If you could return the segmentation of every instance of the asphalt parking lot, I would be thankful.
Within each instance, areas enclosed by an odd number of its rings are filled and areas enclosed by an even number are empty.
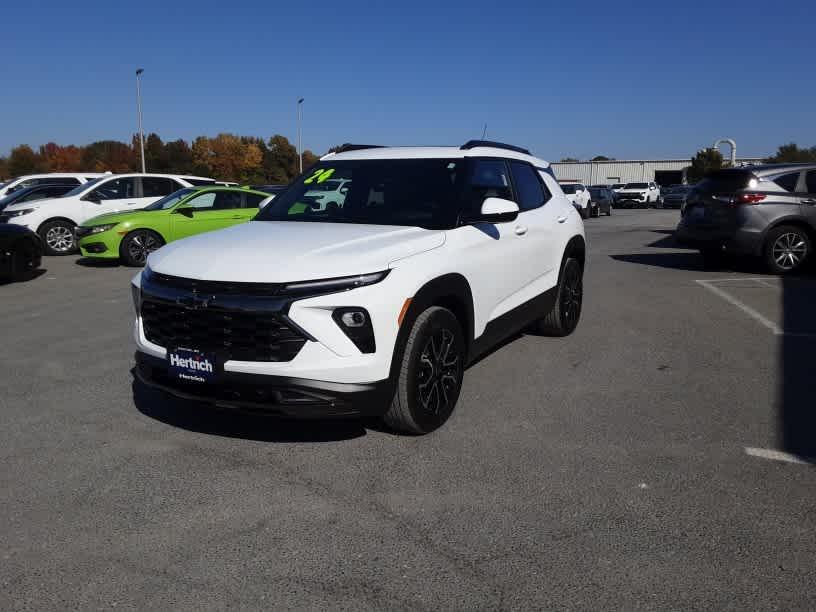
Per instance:
[[[423,438],[400,437],[353,422],[301,423],[232,415],[168,398],[132,385],[130,268],[81,266],[75,258],[45,258],[45,273],[30,282],[0,286],[0,451],[2,455],[0,519],[0,608],[351,608],[812,609],[816,608],[816,470],[801,458],[816,453],[814,378],[816,277],[779,280],[751,269],[707,271],[695,253],[675,247],[670,236],[678,211],[632,210],[586,221],[589,249],[582,322],[574,335],[561,340],[522,334],[469,369],[457,412],[442,430]]]

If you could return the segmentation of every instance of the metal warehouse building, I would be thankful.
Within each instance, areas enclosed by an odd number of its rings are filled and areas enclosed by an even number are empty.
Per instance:
[[[588,185],[654,181],[661,185],[681,184],[686,182],[686,173],[691,164],[691,159],[665,159],[661,160],[623,160],[572,162],[552,162],[551,166],[558,180],[565,181],[577,181]],[[737,158],[737,165],[761,163],[761,158]]]

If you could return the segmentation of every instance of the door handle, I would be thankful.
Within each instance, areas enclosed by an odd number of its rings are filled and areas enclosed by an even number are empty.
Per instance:
[[[812,199],[806,199],[802,200],[802,203],[805,204],[812,205],[816,205],[816,199],[810,198]]]
[[[515,229],[515,234],[519,236],[522,236],[526,234],[528,230],[528,228],[524,226],[516,226]]]
[[[567,219],[567,217],[566,216],[562,216],[557,218],[557,222],[560,223],[564,223]]]

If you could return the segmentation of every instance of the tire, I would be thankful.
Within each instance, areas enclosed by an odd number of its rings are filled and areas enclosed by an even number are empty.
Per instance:
[[[37,247],[27,239],[18,245],[13,254],[12,260],[11,279],[15,281],[27,280],[40,265],[40,259]]]
[[[387,426],[399,432],[420,435],[430,433],[444,424],[452,414],[460,393],[466,357],[466,348],[462,327],[451,311],[440,307],[430,307],[419,315],[412,327],[402,356],[396,390],[391,404],[383,419]]]
[[[611,216],[612,214],[612,206],[611,203],[608,207],[607,212],[607,216]]]
[[[77,247],[74,235],[74,224],[66,220],[57,219],[46,222],[40,227],[38,232],[42,240],[45,254],[53,256],[69,255],[77,252]]]
[[[700,249],[700,253],[703,260],[704,268],[711,270],[721,269],[723,267],[725,260],[725,255],[721,246],[713,246]]]
[[[571,334],[576,328],[580,319],[583,293],[583,272],[579,261],[572,257],[566,257],[562,265],[556,299],[551,311],[538,321],[538,331],[543,334],[558,337],[563,337]]]
[[[792,274],[802,269],[809,260],[811,253],[811,241],[806,231],[799,227],[788,225],[781,225],[769,231],[764,244],[763,253],[766,265],[770,272],[779,275]]]
[[[120,258],[125,265],[133,267],[141,267],[145,265],[148,255],[153,252],[165,244],[165,242],[159,234],[150,230],[141,229],[128,233],[120,244]]]

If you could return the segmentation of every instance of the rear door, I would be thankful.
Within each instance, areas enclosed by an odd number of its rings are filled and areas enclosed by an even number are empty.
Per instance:
[[[804,189],[807,191],[801,201],[802,213],[811,226],[816,229],[816,169],[806,172]]]

